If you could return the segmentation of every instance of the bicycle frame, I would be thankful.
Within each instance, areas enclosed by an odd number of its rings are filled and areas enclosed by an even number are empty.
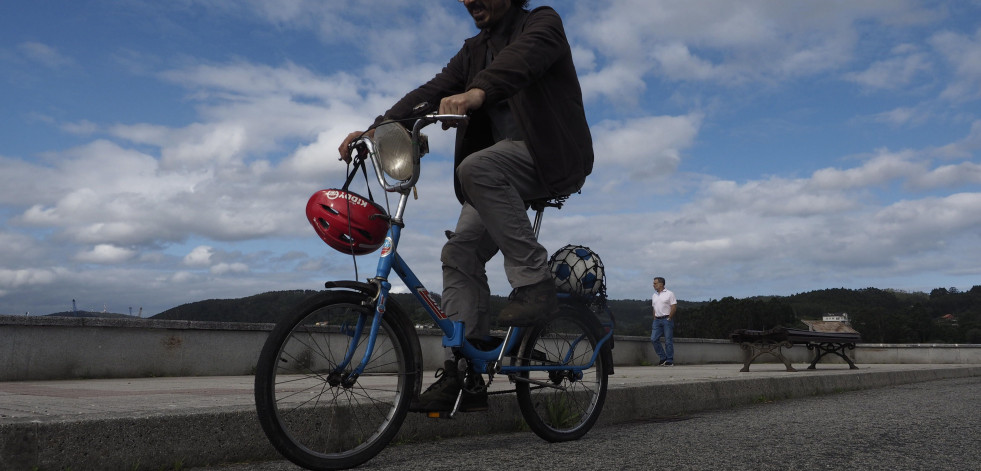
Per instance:
[[[491,408],[487,396],[498,393],[514,393],[522,416],[532,432],[552,443],[579,439],[596,424],[607,396],[610,374],[613,374],[613,314],[606,305],[605,284],[583,297],[572,295],[560,301],[558,312],[536,326],[509,328],[503,340],[466,339],[464,323],[454,316],[451,320],[397,250],[404,225],[402,217],[419,177],[421,156],[428,152],[425,137],[418,132],[426,125],[446,118],[453,125],[466,119],[465,116],[428,115],[416,120],[410,136],[399,124],[367,138],[362,135],[352,147],[358,151],[344,185],[344,192],[357,173],[365,173],[370,159],[380,184],[388,192],[399,194],[397,210],[371,212],[370,218],[383,218],[387,222],[374,277],[364,281],[326,281],[326,291],[315,294],[277,322],[260,350],[255,377],[256,414],[263,431],[280,454],[306,469],[325,470],[355,467],[374,457],[396,437],[409,412],[428,412],[427,416],[452,418],[458,412],[474,412]],[[447,364],[452,373],[441,378],[456,381],[441,393],[434,389],[421,392],[423,360],[419,339],[401,306],[390,299],[394,271],[441,330],[443,347],[452,348],[457,359],[466,358],[466,371],[453,371],[459,366]],[[560,207],[564,198],[528,202],[535,211],[534,235],[537,237],[544,206]],[[505,374],[514,387],[511,390],[490,391],[495,374]],[[353,231],[358,229],[350,217],[347,236],[354,242]],[[322,227],[340,222],[310,218]],[[439,392],[440,399],[435,402],[425,395],[431,390]],[[377,245],[377,232],[369,232]],[[386,176],[399,181],[389,185]]]
[[[461,355],[470,360],[475,372],[492,375],[498,373],[509,375],[523,371],[572,371],[580,377],[583,370],[591,368],[602,350],[603,345],[614,335],[610,328],[600,340],[588,364],[575,366],[565,365],[545,365],[527,366],[503,364],[504,355],[515,351],[522,336],[522,328],[510,327],[504,339],[498,347],[488,350],[479,349],[465,338],[463,322],[450,320],[397,251],[403,224],[402,218],[409,198],[409,193],[419,178],[419,160],[423,152],[419,136],[422,127],[442,119],[460,119],[464,117],[453,115],[428,115],[417,120],[412,131],[413,161],[414,167],[413,174],[408,181],[391,184],[386,180],[370,138],[361,141],[367,150],[366,155],[360,154],[354,158],[371,160],[380,185],[387,191],[398,193],[400,197],[395,213],[391,218],[390,230],[381,249],[374,278],[369,281],[376,286],[375,309],[364,357],[347,380],[352,381],[361,374],[371,357],[382,318],[386,313],[386,303],[390,294],[391,284],[388,280],[393,269],[443,333],[442,346],[450,348],[458,348]],[[355,328],[351,347],[336,371],[342,371],[353,359],[353,343],[363,331],[367,319],[361,318]],[[535,219],[535,230],[536,236],[541,220],[540,210]]]

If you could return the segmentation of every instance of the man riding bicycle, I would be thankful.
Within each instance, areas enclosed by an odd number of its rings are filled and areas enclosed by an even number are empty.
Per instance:
[[[532,326],[558,309],[555,287],[547,266],[548,252],[538,243],[527,214],[526,201],[570,194],[579,190],[593,167],[592,143],[570,47],[559,15],[549,6],[527,11],[527,0],[462,0],[481,33],[465,41],[463,47],[433,79],[407,94],[374,123],[419,115],[418,105],[438,103],[439,114],[469,114],[468,120],[459,124],[456,137],[454,183],[457,196],[463,206],[454,232],[450,234],[441,254],[443,273],[442,309],[450,318],[464,322],[467,338],[480,339],[489,336],[488,304],[490,293],[484,265],[500,250],[503,254],[506,277],[514,290],[511,300],[497,317],[501,326]],[[460,390],[456,361],[447,359],[442,378],[412,402],[410,410],[422,412],[451,410]],[[486,410],[486,391],[475,393],[465,392],[459,411]],[[342,159],[350,160],[349,144],[363,133],[349,133],[339,148]]]

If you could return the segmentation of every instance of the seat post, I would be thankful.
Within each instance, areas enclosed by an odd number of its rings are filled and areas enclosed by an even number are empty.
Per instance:
[[[538,239],[542,220],[544,211],[544,206],[537,208],[535,214],[533,227],[534,233],[536,240]]]
[[[531,208],[535,210],[535,216],[533,225],[533,229],[536,240],[538,239],[539,234],[544,211],[546,207],[554,207],[560,210],[568,196],[567,194],[550,198],[531,200],[527,202]]]

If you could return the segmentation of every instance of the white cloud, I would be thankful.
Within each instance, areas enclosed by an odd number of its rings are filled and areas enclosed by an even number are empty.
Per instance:
[[[941,166],[933,169],[928,172],[921,175],[913,176],[910,181],[910,186],[917,189],[933,189],[956,188],[968,185],[981,185],[981,164],[973,162],[963,162],[958,164]]]
[[[965,159],[970,159],[975,157],[977,151],[981,149],[981,120],[972,122],[968,135],[957,141],[947,144],[939,146],[935,151],[937,155],[944,158]]]
[[[930,117],[928,113],[913,107],[902,107],[875,114],[871,119],[876,122],[884,123],[897,126],[913,125],[922,123]]]
[[[65,123],[61,125],[61,128],[67,132],[72,134],[83,135],[91,135],[98,131],[98,126],[97,124],[87,120],[83,120],[73,123]]]
[[[70,58],[62,54],[56,49],[44,43],[30,41],[21,43],[17,47],[23,56],[34,62],[53,69],[57,69],[72,65],[74,61]]]
[[[650,56],[658,66],[659,73],[673,80],[710,80],[722,78],[728,74],[724,66],[715,64],[710,61],[694,55],[685,44],[678,42],[663,44],[658,44],[653,47]]]
[[[579,70],[583,97],[585,101],[594,100],[599,97],[605,97],[618,104],[627,103],[636,103],[638,98],[646,88],[646,84],[642,77],[645,71],[649,66],[640,60],[632,63],[615,63],[584,75]]]
[[[914,176],[924,171],[924,165],[912,162],[915,153],[908,151],[894,153],[883,150],[879,152],[860,166],[842,170],[833,168],[822,169],[814,173],[813,182],[816,187],[850,189],[882,185],[895,179]]]
[[[697,135],[702,118],[698,113],[685,116],[653,116],[621,121],[606,120],[593,126],[594,149],[597,154],[598,171],[609,171],[604,166],[615,165],[617,172],[622,172],[625,167],[634,178],[648,178],[656,175],[662,178],[668,177],[676,171],[682,159],[682,152],[692,145]]]
[[[188,134],[178,139],[175,145],[169,145],[162,148],[160,165],[163,170],[195,170],[212,167],[216,164],[236,163],[244,157],[243,153],[246,147],[246,132],[241,127],[231,123],[220,125],[195,125],[186,130]]]
[[[981,29],[977,29],[973,37],[949,31],[941,32],[930,39],[930,43],[938,50],[947,61],[953,71],[953,76],[951,81],[942,93],[940,97],[951,100],[974,100],[981,97]]]
[[[932,71],[932,65],[926,53],[913,53],[874,62],[869,68],[861,72],[853,72],[845,74],[847,79],[873,89],[884,89],[893,90],[904,89],[920,75]]]
[[[207,246],[199,246],[195,248],[183,258],[183,264],[188,266],[197,267],[210,266],[212,261],[212,257],[214,253],[213,247]]]
[[[25,286],[38,285],[46,285],[50,284],[56,279],[63,270],[59,269],[44,269],[36,268],[12,269],[0,268],[0,288],[8,290],[21,288]]]
[[[907,84],[928,71],[930,64],[925,55],[897,49],[897,58],[872,64],[863,72],[847,72],[859,54],[868,29],[884,25],[899,28],[936,21],[942,16],[911,1],[841,2],[783,2],[770,0],[681,2],[638,0],[615,0],[598,9],[589,2],[578,4],[574,14],[567,15],[566,23],[579,48],[591,50],[590,54],[579,53],[577,57],[588,57],[580,71],[586,102],[602,97],[617,105],[636,103],[647,87],[664,85],[711,84],[733,89],[746,89],[759,85],[777,87],[790,81],[816,77],[829,72],[847,73],[849,78],[870,87],[898,87],[900,83]]]
[[[241,273],[248,272],[249,268],[246,264],[242,263],[218,263],[210,268],[210,272],[216,275],[220,275],[232,273]]]
[[[136,254],[134,250],[109,244],[98,244],[90,250],[78,253],[75,258],[78,261],[85,263],[108,264],[117,264],[133,258]]]

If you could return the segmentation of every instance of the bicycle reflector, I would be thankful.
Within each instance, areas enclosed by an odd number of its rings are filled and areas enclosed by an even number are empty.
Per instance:
[[[400,124],[392,122],[384,124],[376,128],[372,139],[381,167],[385,173],[395,180],[404,181],[412,177],[413,171],[411,136],[408,131]]]
[[[311,196],[306,207],[307,218],[321,239],[331,247],[343,253],[355,255],[361,255],[371,253],[382,245],[389,228],[389,219],[384,209],[379,205],[355,193],[339,189],[327,189],[318,191]]]

